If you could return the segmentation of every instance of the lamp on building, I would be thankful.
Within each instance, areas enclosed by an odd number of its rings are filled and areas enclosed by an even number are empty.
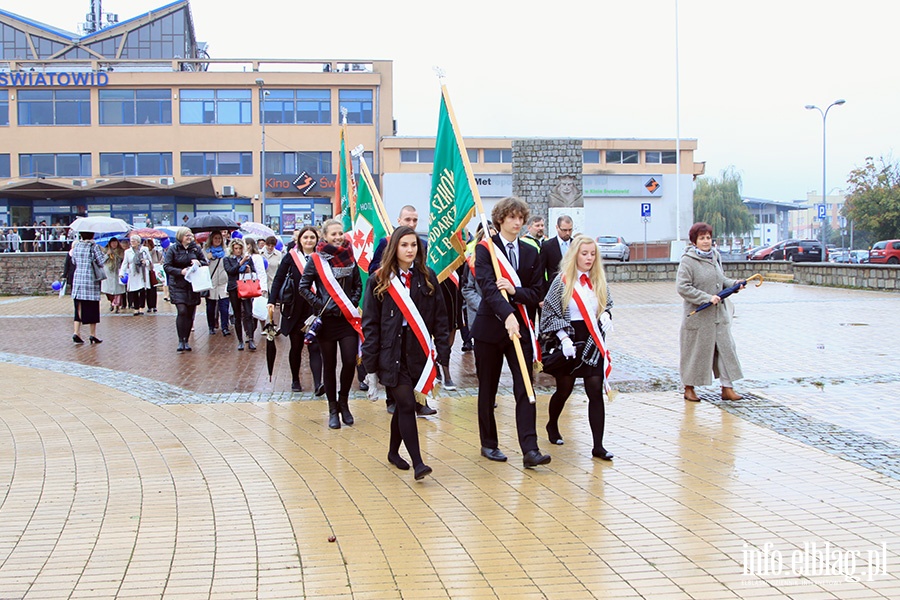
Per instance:
[[[263,79],[259,78],[254,81],[259,88],[259,95],[261,134],[261,151],[260,186],[261,190],[260,195],[262,206],[262,221],[265,222],[267,214],[266,203],[266,145],[265,122],[265,110],[264,105],[266,93],[264,89],[265,83]]]
[[[805,105],[806,110],[818,110],[822,116],[823,128],[823,159],[822,176],[823,180],[822,185],[822,204],[826,212],[821,224],[822,252],[821,258],[824,263],[827,259],[826,242],[825,231],[825,221],[828,217],[827,210],[826,193],[826,121],[829,110],[834,106],[843,105],[846,101],[842,98],[831,103],[824,111],[816,105]]]

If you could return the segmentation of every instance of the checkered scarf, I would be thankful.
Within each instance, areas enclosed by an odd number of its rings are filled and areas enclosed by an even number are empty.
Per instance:
[[[328,261],[336,278],[344,277],[352,273],[352,269],[356,268],[352,246],[345,238],[343,242],[340,246],[335,246],[324,241],[320,241],[316,248],[316,252],[321,256],[323,260]]]

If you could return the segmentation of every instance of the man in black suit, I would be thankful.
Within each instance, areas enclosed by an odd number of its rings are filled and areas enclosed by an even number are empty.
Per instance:
[[[537,442],[535,405],[530,403],[525,388],[523,377],[531,378],[533,357],[531,333],[519,310],[520,305],[532,314],[540,301],[543,284],[538,250],[518,240],[519,231],[530,213],[527,204],[514,196],[499,201],[492,210],[492,220],[499,233],[491,238],[497,256],[506,258],[520,280],[517,286],[507,277],[496,278],[488,248],[479,243],[475,251],[475,268],[476,280],[482,291],[482,299],[472,329],[479,385],[478,400],[478,416],[482,455],[493,461],[506,461],[507,457],[499,450],[494,408],[504,356],[512,373],[516,410],[516,422],[519,442],[523,455],[523,465],[528,468],[549,463],[552,457],[540,453]],[[512,340],[513,336],[519,336],[528,373],[521,372]],[[501,290],[507,293],[509,301],[502,296]]]
[[[569,246],[573,231],[573,219],[566,215],[561,215],[557,220],[556,226],[557,236],[546,240],[542,244],[540,253],[542,276],[543,281],[542,300],[552,281],[559,271],[559,265]]]

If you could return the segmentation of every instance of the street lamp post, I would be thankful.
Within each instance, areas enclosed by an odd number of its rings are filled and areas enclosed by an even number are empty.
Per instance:
[[[261,164],[260,173],[261,177],[260,181],[261,187],[260,197],[262,206],[262,215],[261,222],[265,223],[267,218],[266,209],[266,145],[265,122],[265,111],[264,107],[266,92],[264,88],[265,83],[263,79],[259,78],[255,82],[259,88],[260,119],[261,129]]]
[[[822,188],[822,204],[825,209],[825,214],[821,224],[821,229],[822,247],[821,256],[822,262],[826,262],[827,250],[826,252],[825,223],[825,219],[828,218],[826,198],[826,121],[829,110],[834,106],[843,105],[846,101],[842,98],[831,103],[824,111],[816,105],[805,105],[806,110],[818,110],[822,116],[823,126],[823,160],[822,175],[823,179]]]

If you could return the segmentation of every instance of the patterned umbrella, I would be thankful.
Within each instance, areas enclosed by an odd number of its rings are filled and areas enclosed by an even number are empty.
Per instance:
[[[264,238],[271,236],[278,237],[278,234],[271,228],[263,224],[255,222],[246,222],[241,224],[240,231]]]
[[[149,228],[139,228],[131,231],[128,235],[139,235],[143,240],[154,239],[162,239],[170,237],[168,233],[159,229]]]

